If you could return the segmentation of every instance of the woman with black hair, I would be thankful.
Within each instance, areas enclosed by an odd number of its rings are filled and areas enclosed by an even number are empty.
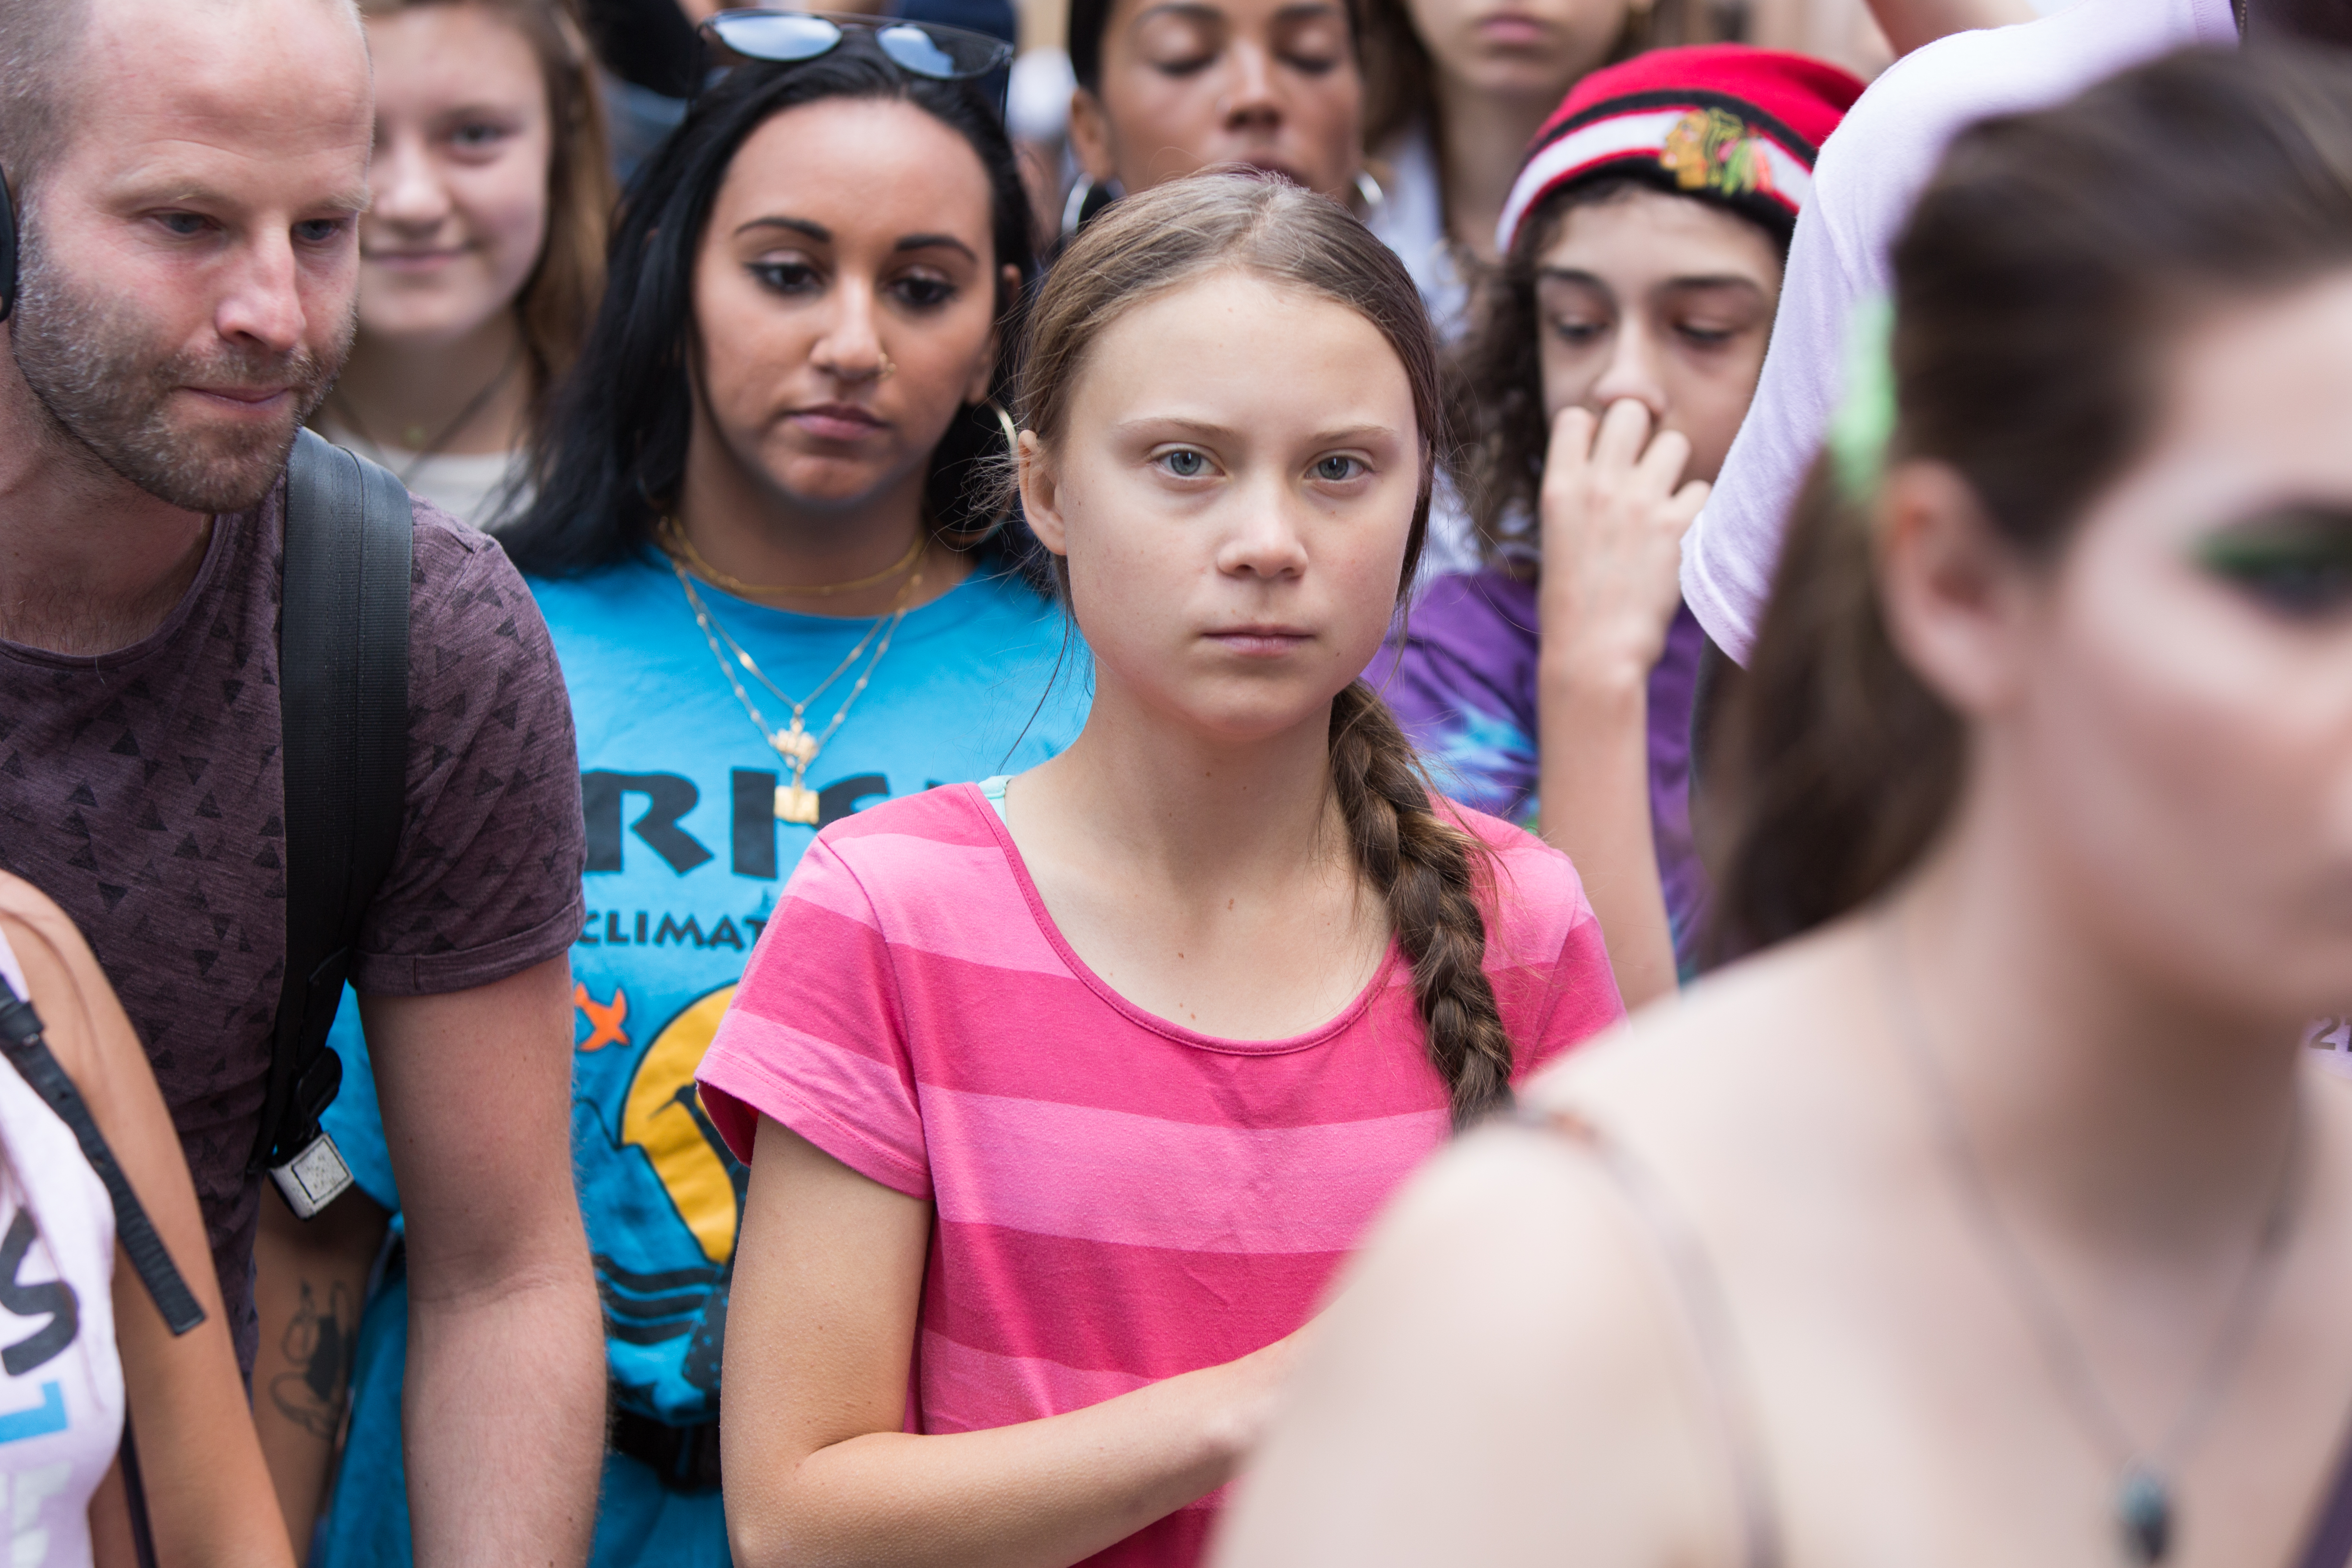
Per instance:
[[[747,53],[809,57],[742,62],[709,89],[645,173],[621,218],[600,317],[535,450],[536,503],[505,538],[546,614],[573,700],[588,826],[587,923],[575,946],[574,1157],[606,1314],[614,1414],[593,1563],[725,1563],[717,1422],[719,1361],[744,1174],[712,1131],[692,1089],[695,1069],[783,883],[818,827],[876,801],[1034,764],[1076,733],[1087,688],[1082,670],[1063,668],[1064,622],[1021,572],[988,459],[1006,450],[1000,400],[1031,258],[1029,214],[1010,146],[981,83],[1003,46],[953,30],[771,14],[707,30]],[[396,1264],[369,1310],[357,1349],[356,1405],[320,1562],[404,1564],[411,1557],[399,1458],[404,1293]],[[334,1133],[372,1198],[397,1206],[366,1074],[353,1072],[331,1118]],[[341,1289],[356,1297],[369,1254],[346,1250]],[[318,1316],[331,1317],[334,1281],[314,1279]],[[303,1401],[309,1384],[256,1394]]]

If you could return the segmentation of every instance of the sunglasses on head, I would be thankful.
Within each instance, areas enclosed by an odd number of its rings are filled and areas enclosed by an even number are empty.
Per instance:
[[[721,65],[754,61],[794,64],[817,58],[838,47],[851,28],[869,34],[885,57],[902,70],[932,79],[952,81],[982,77],[1007,66],[1015,55],[1013,46],[998,38],[950,26],[905,20],[758,9],[736,9],[718,12],[701,24],[698,32],[719,47]]]

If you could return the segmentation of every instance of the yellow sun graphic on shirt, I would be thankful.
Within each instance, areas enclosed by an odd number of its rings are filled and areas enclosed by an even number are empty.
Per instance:
[[[707,994],[679,1011],[658,1033],[638,1066],[625,1102],[620,1142],[642,1150],[680,1217],[712,1264],[725,1265],[731,1259],[740,1221],[736,1187],[716,1134],[695,1098],[694,1077],[736,987],[731,984]]]

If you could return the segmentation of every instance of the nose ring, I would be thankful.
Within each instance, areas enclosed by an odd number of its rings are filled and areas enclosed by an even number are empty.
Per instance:
[[[877,381],[886,380],[895,374],[898,367],[887,355],[877,349],[878,365],[874,378]]]

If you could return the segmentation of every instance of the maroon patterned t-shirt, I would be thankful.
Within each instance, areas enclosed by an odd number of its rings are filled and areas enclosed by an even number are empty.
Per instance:
[[[138,645],[101,657],[68,657],[0,641],[0,864],[49,894],[79,922],[146,1046],[192,1169],[241,1363],[250,1370],[257,1336],[249,1279],[260,1184],[245,1174],[263,1106],[284,957],[286,909],[277,631],[282,570],[284,485],[253,512],[221,516],[194,584],[163,626]],[[485,984],[565,952],[580,928],[583,832],[570,708],[546,629],[519,574],[494,542],[417,500],[411,598],[409,724],[404,819],[397,858],[362,930],[352,981],[362,993],[437,994]]]

